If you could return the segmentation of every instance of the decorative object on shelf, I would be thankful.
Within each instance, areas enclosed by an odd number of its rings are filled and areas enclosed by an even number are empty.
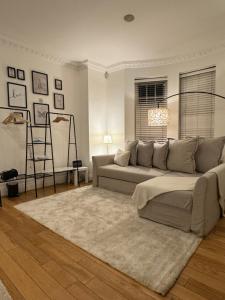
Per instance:
[[[54,93],[54,107],[55,109],[59,109],[64,110],[64,95],[62,94]]]
[[[54,123],[58,123],[62,121],[64,121],[68,122],[69,120],[66,118],[62,116],[57,116],[53,121]]]
[[[105,142],[103,143],[107,145],[107,154],[109,153],[109,149],[108,148],[109,148],[109,144],[112,144],[112,136],[110,135],[104,135],[103,142]]]
[[[168,109],[164,107],[163,108],[157,107],[159,108],[153,108],[149,110],[148,111],[148,126],[167,126],[168,122]]]
[[[56,79],[55,80],[55,89],[60,90],[62,90],[62,80]]]
[[[39,144],[45,143],[45,140],[40,137],[36,137],[38,138],[33,138],[33,142],[34,144],[38,144],[41,143]]]
[[[46,116],[49,111],[49,106],[48,104],[40,103],[33,103],[34,121],[35,125],[49,125],[49,121],[47,117]]]
[[[47,74],[35,71],[32,71],[32,89],[34,94],[49,95],[48,84],[48,76]]]
[[[12,170],[3,171],[1,174],[1,178],[3,181],[7,181],[11,179],[16,178],[18,175],[18,171],[15,169],[10,169]]]
[[[72,162],[73,168],[78,168],[82,167],[82,161],[80,160],[76,160]]]
[[[11,107],[16,107],[27,108],[27,90],[25,85],[22,85],[10,82],[7,82],[8,100],[8,106]]]
[[[17,79],[21,80],[25,80],[25,71],[20,69],[17,69]]]
[[[13,67],[8,66],[7,69],[7,71],[8,77],[12,78],[16,78],[16,69]]]

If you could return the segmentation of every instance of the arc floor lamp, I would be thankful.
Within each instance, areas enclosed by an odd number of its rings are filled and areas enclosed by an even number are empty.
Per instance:
[[[167,100],[173,97],[178,96],[185,94],[207,94],[213,96],[218,97],[225,100],[225,96],[220,95],[212,92],[200,91],[188,91],[184,92],[181,92],[170,95],[157,102],[157,107],[153,108],[148,110],[148,126],[166,126],[168,123],[168,108],[163,107],[163,108],[159,106],[160,102],[163,101]]]

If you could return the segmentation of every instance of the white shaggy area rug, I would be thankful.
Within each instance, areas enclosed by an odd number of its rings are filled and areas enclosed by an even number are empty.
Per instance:
[[[0,279],[0,300],[12,300],[12,299],[3,283],[2,282]]]
[[[157,292],[165,295],[175,282],[177,278],[191,256],[195,251],[199,244],[201,239],[194,235],[138,217],[136,208],[130,196],[98,188],[97,189],[89,186],[17,205],[16,208],[80,247],[119,270],[133,278],[144,285]]]

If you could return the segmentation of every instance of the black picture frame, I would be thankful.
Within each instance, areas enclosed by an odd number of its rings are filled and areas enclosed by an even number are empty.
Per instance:
[[[27,89],[26,85],[19,84],[12,82],[7,82],[7,88],[8,102],[8,106],[10,107],[23,108],[27,108]],[[17,97],[17,101],[16,99]],[[14,102],[16,103],[13,103]]]
[[[7,66],[7,74],[9,78],[16,78],[16,68],[9,66]]]
[[[62,90],[62,80],[58,79],[55,79],[54,83],[55,81],[55,89],[58,90]]]
[[[64,110],[65,108],[64,100],[64,96],[63,94],[55,93],[54,94],[54,107],[55,109]],[[60,102],[61,100],[61,104]]]
[[[32,90],[33,94],[45,95],[49,95],[48,80],[48,74],[36,71],[32,71]]]
[[[49,125],[49,120],[47,117],[47,124],[46,121],[46,113],[49,112],[49,104],[43,103],[38,103],[34,102],[33,104],[33,108],[34,124],[37,125],[42,126]],[[41,111],[38,111],[38,107],[40,109],[42,107]],[[45,111],[44,109],[45,106]]]
[[[25,71],[21,69],[17,69],[17,79],[20,80],[25,80]]]

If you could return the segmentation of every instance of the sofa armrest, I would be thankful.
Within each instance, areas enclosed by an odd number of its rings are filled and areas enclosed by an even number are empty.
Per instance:
[[[98,186],[98,182],[97,171],[98,167],[114,163],[114,156],[116,155],[112,154],[114,155],[106,155],[92,156],[93,168],[93,186]]]
[[[201,236],[206,236],[213,228],[216,224],[218,220],[221,215],[221,211],[219,203],[219,195],[217,175],[209,171],[204,174],[200,177],[196,183],[193,194],[193,201],[192,216],[191,227],[192,231]]]

